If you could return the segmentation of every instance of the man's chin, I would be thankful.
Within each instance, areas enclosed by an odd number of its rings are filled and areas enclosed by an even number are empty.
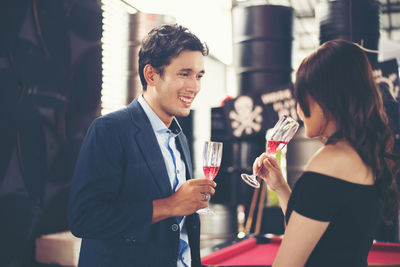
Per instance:
[[[176,116],[181,117],[187,117],[190,113],[191,110],[189,109],[185,110],[184,110],[177,112]]]

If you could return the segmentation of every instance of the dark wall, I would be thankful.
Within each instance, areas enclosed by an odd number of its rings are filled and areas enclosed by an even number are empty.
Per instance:
[[[67,205],[70,182],[79,148],[88,127],[92,120],[99,115],[101,80],[101,50],[100,41],[102,30],[102,14],[99,2],[95,0],[2,0],[0,10],[0,216],[0,266],[31,266],[33,261],[34,238],[42,234],[67,230]]]

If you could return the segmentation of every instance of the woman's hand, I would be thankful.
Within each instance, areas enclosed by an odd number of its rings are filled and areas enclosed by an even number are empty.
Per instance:
[[[270,188],[275,191],[279,191],[283,186],[286,188],[287,184],[283,176],[277,159],[263,152],[254,162],[253,167],[253,173],[259,177],[265,180],[265,181]]]

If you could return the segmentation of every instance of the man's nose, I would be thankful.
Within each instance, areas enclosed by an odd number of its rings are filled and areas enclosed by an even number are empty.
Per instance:
[[[187,89],[196,93],[199,92],[200,88],[200,80],[195,77],[194,77],[190,79],[188,79],[187,88]]]

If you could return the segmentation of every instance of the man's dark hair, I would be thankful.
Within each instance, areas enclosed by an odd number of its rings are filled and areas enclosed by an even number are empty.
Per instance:
[[[155,28],[150,31],[147,36],[142,42],[141,48],[139,52],[139,74],[144,91],[147,89],[147,83],[144,77],[143,71],[145,66],[149,64],[156,69],[161,76],[163,75],[163,67],[169,65],[172,59],[178,56],[183,50],[200,51],[204,56],[208,55],[208,48],[206,44],[201,42],[200,40],[185,27],[175,24],[167,24]]]

